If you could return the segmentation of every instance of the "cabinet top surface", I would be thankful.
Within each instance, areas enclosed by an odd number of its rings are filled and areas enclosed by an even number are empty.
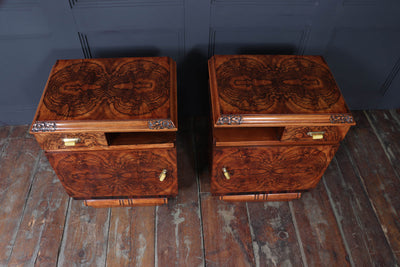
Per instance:
[[[65,127],[69,126],[77,128],[76,123],[96,124],[100,127],[101,122],[115,126],[121,123],[126,126],[129,121],[134,129],[147,128],[155,123],[159,126],[164,124],[165,128],[172,129],[176,128],[177,119],[176,100],[176,66],[174,61],[167,57],[150,57],[146,58],[115,58],[60,60],[53,66],[35,116],[34,123],[54,122]]]
[[[244,123],[249,123],[261,125],[288,121],[303,121],[308,124],[315,123],[319,124],[340,123],[354,124],[349,110],[329,68],[321,56],[266,55],[220,55],[210,58],[209,63],[210,85],[214,125],[228,125]]]

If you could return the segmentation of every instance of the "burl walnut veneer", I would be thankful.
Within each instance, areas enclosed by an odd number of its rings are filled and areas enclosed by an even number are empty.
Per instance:
[[[178,191],[176,153],[175,143],[177,127],[176,82],[176,66],[174,61],[166,57],[153,58],[84,59],[74,60],[58,60],[52,69],[30,130],[42,148],[68,194],[73,198],[85,200],[84,204],[96,207],[147,205],[154,205],[166,203],[168,197],[176,196]]]
[[[211,168],[211,192],[226,201],[250,201],[287,200],[300,198],[301,193],[316,186],[337,150],[340,142],[345,136],[351,125],[355,124],[348,108],[325,61],[319,56],[232,55],[234,56],[215,56],[209,60],[210,93],[212,108],[213,136]]]

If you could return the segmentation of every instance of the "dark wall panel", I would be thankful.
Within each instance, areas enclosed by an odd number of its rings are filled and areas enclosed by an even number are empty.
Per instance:
[[[180,116],[203,115],[209,113],[207,59],[214,54],[316,54],[325,56],[350,107],[355,108],[400,108],[400,2],[396,0],[213,0],[206,1],[190,0],[66,0],[59,1],[47,0],[0,0],[0,103],[0,124],[10,124],[29,123],[33,116],[49,72],[56,59],[75,58],[139,56],[169,56],[178,62],[178,106]]]

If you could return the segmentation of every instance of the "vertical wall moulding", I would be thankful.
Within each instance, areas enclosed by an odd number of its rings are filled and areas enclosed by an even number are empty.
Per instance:
[[[304,55],[305,49],[306,49],[310,34],[311,30],[311,25],[306,25],[304,29],[301,34],[298,44],[297,55]]]
[[[398,74],[400,70],[400,56],[391,70],[388,75],[381,87],[379,91],[382,96],[385,96],[391,85],[393,81]]]
[[[216,31],[214,29],[210,28],[209,31],[209,39],[208,56],[209,58],[213,56],[214,56],[215,50],[215,39]]]
[[[85,58],[92,58],[92,56],[90,48],[86,34],[85,34],[78,32],[79,39],[81,44],[82,50]]]
[[[74,7],[77,2],[77,0],[67,0],[69,1],[69,5],[71,9]]]

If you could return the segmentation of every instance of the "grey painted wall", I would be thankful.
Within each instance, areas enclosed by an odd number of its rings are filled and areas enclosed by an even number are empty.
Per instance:
[[[30,123],[34,114],[50,70],[56,59],[102,57],[141,56],[170,56],[178,62],[179,87],[179,112],[181,116],[207,114],[209,110],[207,90],[207,59],[214,54],[317,54],[325,57],[334,74],[347,102],[352,109],[385,108],[400,108],[400,2],[396,0],[209,0],[61,0],[0,0],[0,125]]]

